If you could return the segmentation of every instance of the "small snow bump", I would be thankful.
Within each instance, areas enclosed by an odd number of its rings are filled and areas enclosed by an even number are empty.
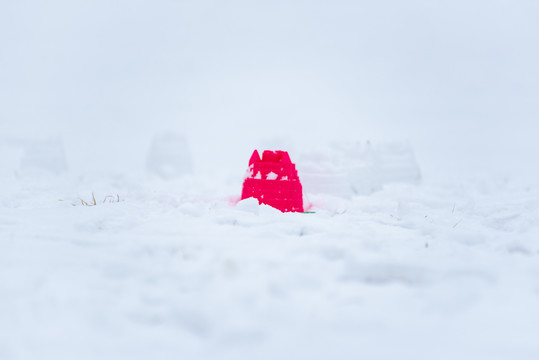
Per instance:
[[[252,197],[239,201],[236,207],[236,208],[242,211],[249,212],[249,213],[258,214],[259,210],[259,203],[257,199]]]

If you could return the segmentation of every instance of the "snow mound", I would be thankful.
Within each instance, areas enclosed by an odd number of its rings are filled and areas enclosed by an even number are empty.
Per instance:
[[[374,145],[369,142],[363,144],[355,143],[335,144],[308,152],[300,153],[297,164],[305,193],[324,194],[346,197],[358,194],[367,195],[382,189],[384,185],[392,183],[408,183],[413,184],[420,181],[420,170],[416,162],[411,146],[405,143],[393,143]]]
[[[24,176],[33,176],[45,174],[60,174],[66,172],[68,168],[62,139],[60,138],[50,138],[46,139],[5,139],[1,142],[0,151],[0,156],[2,160],[2,173],[23,175]]]
[[[154,137],[148,152],[146,168],[148,172],[163,179],[172,179],[177,178],[192,172],[192,162],[191,157],[186,139],[181,135],[173,133],[167,133]]]

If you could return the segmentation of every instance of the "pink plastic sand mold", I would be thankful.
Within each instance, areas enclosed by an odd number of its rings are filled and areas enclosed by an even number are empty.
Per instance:
[[[249,167],[247,177],[244,179],[241,200],[252,197],[257,198],[260,204],[265,204],[273,207],[283,212],[303,212],[302,186],[295,167],[286,151],[264,151],[261,159],[257,150],[254,151],[249,161]]]

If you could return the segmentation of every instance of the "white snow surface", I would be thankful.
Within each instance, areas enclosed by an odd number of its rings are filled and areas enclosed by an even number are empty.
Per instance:
[[[0,359],[150,359],[248,359],[407,358],[533,359],[539,356],[537,337],[539,325],[539,190],[508,181],[470,181],[465,184],[402,183],[380,184],[381,190],[364,195],[304,194],[314,214],[282,213],[251,198],[238,202],[243,170],[234,175],[209,178],[195,174],[164,180],[150,176],[76,176],[68,172],[58,175],[54,163],[50,171],[2,176],[0,203]],[[56,143],[47,157],[40,144],[42,165],[59,158]],[[153,144],[149,152],[157,157]]]

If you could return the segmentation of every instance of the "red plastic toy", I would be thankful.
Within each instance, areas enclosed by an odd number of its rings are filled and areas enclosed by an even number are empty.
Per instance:
[[[259,203],[269,205],[283,212],[304,212],[303,208],[302,187],[295,167],[286,151],[263,151],[262,160],[256,149],[249,160],[249,167],[247,176],[244,181],[241,200],[252,197],[258,199]]]

